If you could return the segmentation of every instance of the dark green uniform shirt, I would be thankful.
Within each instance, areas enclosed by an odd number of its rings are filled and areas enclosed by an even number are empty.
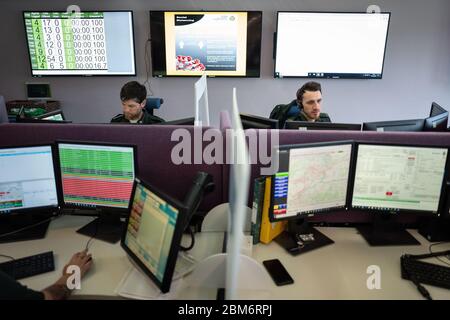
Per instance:
[[[44,300],[44,294],[39,291],[35,291],[24,286],[6,274],[0,271],[0,300]]]
[[[137,124],[154,124],[166,122],[163,119],[153,115],[149,114],[144,108],[142,117],[138,120]],[[123,114],[119,114],[117,115],[111,119],[111,123],[126,123],[130,124],[131,122],[127,119],[125,118]]]

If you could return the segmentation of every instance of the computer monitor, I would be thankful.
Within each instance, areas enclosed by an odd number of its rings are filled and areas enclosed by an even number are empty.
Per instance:
[[[36,145],[34,146],[0,147],[0,242],[16,241],[43,238],[45,236],[51,217],[58,212],[59,205],[52,149],[52,145]]]
[[[336,123],[324,122],[319,122],[297,121],[286,121],[285,125],[285,129],[296,129],[304,131],[315,130],[344,130],[357,131],[361,131],[361,124]]]
[[[194,117],[191,117],[187,118],[179,119],[175,120],[167,121],[163,123],[160,124],[165,125],[194,125],[195,119]]]
[[[379,122],[369,122],[363,123],[362,131],[377,131],[381,132],[386,131],[409,131],[416,132],[423,131],[425,119],[412,119],[410,120],[385,121]]]
[[[25,82],[27,98],[29,100],[47,100],[51,99],[52,95],[51,94],[50,84],[48,83],[31,83]]]
[[[445,112],[440,114],[426,118],[424,124],[424,131],[447,131],[448,120],[449,112]]]
[[[319,213],[324,213],[347,208],[349,203],[348,193],[352,161],[353,141],[334,142],[280,146],[275,155],[278,159],[278,171],[272,178],[272,187],[269,217],[272,222],[288,220],[288,231],[280,235],[276,240],[292,254],[296,254],[311,250],[334,242],[315,229],[308,226],[306,218]]]
[[[62,191],[62,204],[63,208],[87,209],[95,210],[95,215],[99,215],[99,218],[76,232],[114,243],[120,239],[123,226],[119,218],[127,214],[131,193],[136,172],[136,146],[95,142],[80,142],[56,141],[58,165],[58,179],[61,183]]]
[[[4,97],[0,95],[0,123],[8,123],[9,121],[8,113],[7,110],[5,102]]]
[[[136,178],[134,185],[129,210],[130,213],[126,221],[126,229],[123,234],[121,241],[121,246],[127,253],[131,259],[154,283],[163,293],[169,292],[174,272],[180,246],[181,237],[185,226],[186,208],[178,201],[159,191],[147,183]]]
[[[240,113],[240,117],[242,124],[243,129],[278,129],[279,125],[278,120],[272,119],[267,118],[249,114],[246,114]]]
[[[16,120],[17,123],[32,123],[51,124],[61,124],[72,123],[72,121],[68,120],[48,120],[32,118],[25,118],[17,117]]]
[[[62,121],[66,120],[62,110],[60,109],[59,109],[41,115],[37,117],[36,118],[36,119],[47,120]]]
[[[441,211],[444,200],[445,186],[447,175],[448,148],[439,147],[359,143],[356,150],[356,164],[351,204],[352,208],[365,210],[375,214],[373,225],[357,228],[370,245],[397,245],[420,244],[399,224],[395,223],[393,218],[398,212],[434,215],[438,215]]]
[[[432,102],[432,105],[430,111],[429,117],[432,117],[449,111],[446,110],[435,102]]]

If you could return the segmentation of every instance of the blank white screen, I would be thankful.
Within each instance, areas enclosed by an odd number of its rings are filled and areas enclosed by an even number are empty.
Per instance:
[[[309,73],[355,74],[364,75],[376,75],[380,77],[382,72],[386,40],[390,15],[386,13],[375,14],[357,13],[337,13],[279,12],[278,17],[275,71],[281,77],[295,76],[302,77],[307,77]]]

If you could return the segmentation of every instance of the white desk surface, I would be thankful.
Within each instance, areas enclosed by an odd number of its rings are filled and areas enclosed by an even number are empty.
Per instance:
[[[418,254],[428,253],[429,243],[414,230],[408,230],[423,244],[419,246],[370,247],[354,228],[336,228],[323,227],[316,228],[335,241],[334,244],[296,256],[291,255],[275,242],[266,245],[260,244],[253,246],[252,251],[253,258],[260,263],[265,260],[277,258],[281,261],[293,278],[295,284],[278,287],[272,283],[268,290],[259,294],[252,292],[241,292],[239,298],[248,299],[361,299],[423,299],[412,282],[401,279],[400,272],[400,256],[405,253]],[[65,216],[52,221],[45,239],[0,244],[0,254],[10,255],[17,258],[52,250],[55,255],[56,271],[21,280],[22,283],[39,291],[57,280],[65,263],[68,262],[73,253],[84,249],[89,238],[74,232],[80,227],[92,220],[92,217]],[[98,240],[93,240],[89,247],[94,259],[94,266],[82,281],[82,289],[74,293],[79,297],[116,298],[115,290],[118,284],[131,265],[125,252],[121,248],[119,243],[114,245]],[[198,260],[222,251],[223,237],[221,233],[203,233],[196,234],[196,244],[190,253]],[[178,297],[185,299],[216,299],[216,290],[186,288]],[[366,283],[369,276],[366,272],[369,265],[378,265],[381,269],[381,290],[368,290]],[[450,290],[425,285],[434,299],[450,299]],[[433,251],[450,250],[450,242],[433,248]],[[439,263],[435,258],[426,260],[435,263]],[[1,256],[0,261],[5,261]]]
[[[423,245],[415,246],[370,247],[354,228],[341,228],[319,227],[317,229],[336,242],[335,243],[294,257],[274,241],[267,245],[259,244],[253,247],[253,257],[259,262],[266,260],[277,258],[281,261],[294,280],[294,284],[277,287],[274,283],[270,289],[270,299],[398,299],[402,300],[417,299],[424,299],[420,294],[412,282],[401,279],[400,256],[405,253],[416,254],[429,253],[429,242],[422,237],[416,230],[407,230]],[[378,265],[381,270],[381,290],[369,290],[366,283],[369,276],[366,271],[370,265]],[[450,290],[426,285],[433,299],[450,299]],[[450,242],[432,247],[433,251],[450,250]],[[438,260],[434,258],[424,260],[432,263],[441,264]]]

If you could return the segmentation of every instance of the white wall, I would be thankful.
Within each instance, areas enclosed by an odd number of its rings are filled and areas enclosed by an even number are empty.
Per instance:
[[[273,79],[272,38],[275,27],[277,10],[365,11],[369,4],[378,4],[381,9],[392,13],[384,69],[383,80],[321,80],[324,98],[323,111],[328,112],[334,121],[358,123],[368,121],[395,119],[422,118],[427,115],[432,101],[436,101],[446,108],[450,108],[450,2],[446,0],[388,0],[375,2],[356,0],[238,0],[206,1],[157,0],[147,1],[139,0],[65,1],[37,0],[32,1],[0,0],[0,36],[3,44],[0,53],[0,92],[8,100],[25,98],[24,81],[49,82],[55,99],[61,100],[66,116],[76,122],[108,122],[113,115],[120,112],[119,91],[124,82],[136,79],[141,82],[145,80],[144,46],[149,32],[149,10],[182,9],[263,10],[263,22],[261,79],[240,79],[226,78],[208,79],[208,90],[213,124],[218,124],[218,111],[225,109],[230,110],[232,87],[238,87],[238,100],[241,111],[266,116],[276,104],[289,102],[294,99],[296,90],[307,79]],[[69,4],[77,4],[84,10],[101,10],[130,9],[134,11],[137,66],[138,77],[53,77],[37,79],[31,77],[21,10],[65,10]],[[164,105],[157,115],[169,120],[193,115],[193,86],[195,79],[177,78],[151,79],[151,86],[155,95],[165,98]]]

